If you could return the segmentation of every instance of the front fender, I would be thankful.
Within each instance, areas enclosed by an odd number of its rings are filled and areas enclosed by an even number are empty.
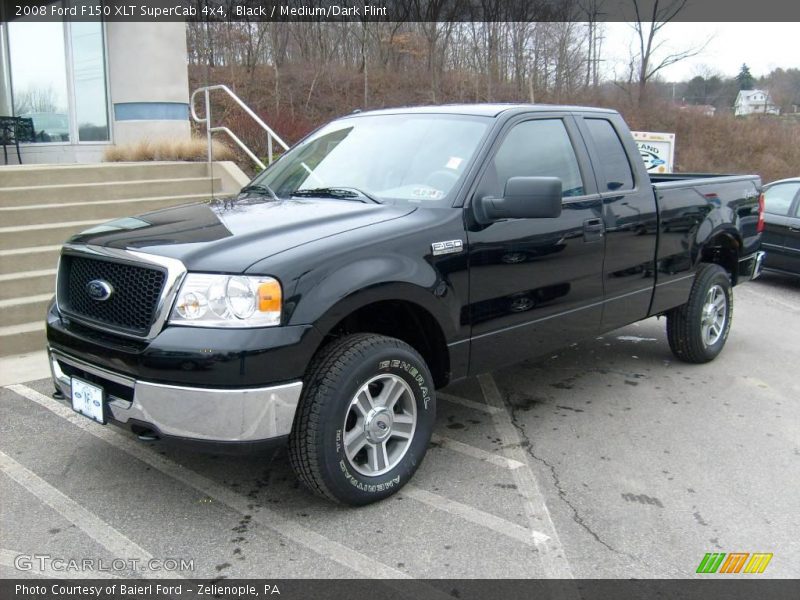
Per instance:
[[[326,334],[345,317],[360,308],[381,301],[406,301],[417,305],[428,311],[440,325],[447,340],[452,341],[458,329],[459,302],[451,286],[429,262],[397,254],[381,254],[323,270],[314,270],[301,277],[289,301],[292,305],[288,324],[314,324],[322,334]]]

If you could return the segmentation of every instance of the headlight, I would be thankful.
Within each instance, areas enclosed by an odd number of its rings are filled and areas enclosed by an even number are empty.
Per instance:
[[[212,274],[190,273],[186,277],[179,292],[169,320],[171,324],[198,326],[205,327],[258,327],[279,325],[281,316],[282,294],[280,283],[272,277],[236,276]]]

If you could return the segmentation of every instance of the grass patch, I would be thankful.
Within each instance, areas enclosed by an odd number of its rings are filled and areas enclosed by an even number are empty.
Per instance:
[[[154,140],[142,140],[136,143],[116,145],[107,148],[103,156],[104,162],[135,162],[158,161],[207,161],[207,142],[205,138],[191,138],[179,140],[162,139]],[[226,144],[217,140],[213,140],[213,157],[215,161],[236,160],[236,153]]]

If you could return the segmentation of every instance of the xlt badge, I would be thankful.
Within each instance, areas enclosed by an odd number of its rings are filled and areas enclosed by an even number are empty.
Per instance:
[[[463,241],[459,239],[452,240],[437,242],[431,243],[432,253],[435,256],[461,252],[463,249]]]

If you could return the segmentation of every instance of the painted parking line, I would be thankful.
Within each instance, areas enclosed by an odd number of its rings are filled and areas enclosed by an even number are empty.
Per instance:
[[[494,424],[503,444],[505,456],[523,463],[526,467],[511,471],[519,492],[524,498],[525,512],[532,531],[537,529],[547,537],[534,541],[546,578],[570,579],[574,578],[571,568],[534,474],[529,464],[518,432],[505,405],[495,381],[491,374],[483,374],[478,376],[479,383],[488,405],[498,409],[492,416]]]
[[[471,409],[476,410],[492,415],[498,412],[498,408],[482,403],[473,401],[446,393],[440,392],[436,392],[436,398],[439,399],[444,400],[449,403],[463,406]]]
[[[153,452],[141,444],[105,426],[99,425],[76,413],[68,407],[24,385],[14,384],[5,388],[40,405],[94,436],[149,465],[162,473],[243,514],[251,515],[253,521],[289,540],[366,577],[390,579],[404,579],[410,576],[313,531],[297,522],[265,507],[253,507],[251,499],[211,480]]]
[[[265,508],[249,508],[253,501],[159,455],[117,431],[98,425],[74,412],[68,407],[26,386],[16,384],[6,388],[40,405],[82,429],[149,464],[163,473],[184,483],[242,513],[251,514],[254,520],[295,542],[307,547],[364,575],[388,579],[406,578],[410,576],[318,534],[294,521]],[[401,493],[408,497],[438,510],[458,517],[502,535],[529,545],[546,539],[546,534],[531,530],[476,508],[463,504],[440,495],[407,485]],[[490,459],[508,469],[520,468],[524,463],[489,453],[448,438],[447,443],[482,459]]]
[[[56,569],[48,562],[42,563],[32,558],[33,554],[21,552],[0,548],[0,566],[10,568],[27,575],[34,575],[38,577],[45,577],[63,579],[87,579],[87,573],[82,571],[63,569]],[[89,573],[92,579],[113,579],[122,577],[109,572],[94,570]],[[22,557],[18,567],[18,557]],[[30,563],[30,569],[26,568],[29,561]]]
[[[5,388],[32,401],[92,435],[149,465],[162,473],[187,485],[240,513],[251,515],[253,521],[290,541],[306,548],[323,557],[338,563],[367,578],[388,579],[387,586],[415,599],[452,600],[452,597],[422,581],[414,581],[412,576],[400,571],[313,531],[297,522],[265,507],[253,506],[253,500],[153,452],[143,445],[108,427],[99,425],[76,413],[68,407],[24,385],[16,384]]]
[[[84,532],[94,541],[109,550],[114,558],[135,559],[144,564],[154,558],[149,553],[116,529],[86,509],[0,450],[0,471],[47,505]],[[141,573],[144,577],[157,578],[180,578],[180,574],[172,572],[152,571],[145,571]]]
[[[531,530],[486,512],[417,487],[408,483],[399,493],[403,496],[407,497],[430,506],[438,510],[455,515],[463,519],[528,545],[537,545],[547,541],[548,536],[540,532]]]
[[[434,433],[431,439],[432,442],[442,448],[457,452],[465,455],[494,465],[505,469],[512,470],[523,467],[523,463],[500,455],[491,453],[481,449],[441,435]]]

